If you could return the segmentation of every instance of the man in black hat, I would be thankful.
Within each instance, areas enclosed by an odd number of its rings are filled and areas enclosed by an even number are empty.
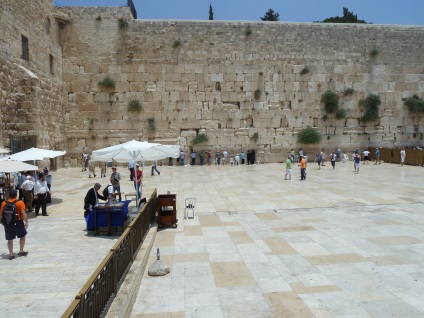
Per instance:
[[[106,198],[102,195],[98,193],[98,192],[101,187],[100,183],[95,183],[93,188],[90,188],[87,193],[84,200],[84,210],[85,210],[84,214],[84,218],[88,217],[87,216],[94,207],[98,202],[99,199],[105,200],[106,202],[107,198]]]
[[[5,235],[7,242],[9,253],[9,261],[15,258],[13,251],[13,241],[17,236],[20,240],[20,250],[18,254],[20,256],[26,256],[29,252],[24,251],[25,237],[27,233],[26,229],[28,228],[28,219],[27,215],[25,211],[25,205],[23,201],[17,199],[17,191],[13,189],[9,191],[9,200],[2,202],[0,210],[0,216],[3,222],[3,213],[8,205],[9,210],[13,204],[17,214],[17,219],[12,223],[7,224],[5,219],[3,224],[5,229]]]

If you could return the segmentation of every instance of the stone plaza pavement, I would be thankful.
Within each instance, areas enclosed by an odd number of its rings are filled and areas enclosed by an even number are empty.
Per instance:
[[[158,167],[161,176],[150,176],[150,166],[146,167],[142,196],[148,197],[156,187],[159,193],[177,193],[178,229],[168,228],[158,231],[148,264],[154,261],[156,248],[160,248],[163,261],[171,267],[171,273],[162,277],[144,277],[132,312],[131,318],[151,317],[423,317],[424,267],[424,239],[423,168],[388,164],[361,166],[360,174],[354,173],[352,162],[333,171],[329,163],[318,172],[316,164],[310,163],[306,181],[299,181],[298,166],[294,165],[292,181],[284,181],[284,166],[280,164],[225,166]],[[29,256],[8,260],[6,241],[0,247],[0,317],[59,317],[64,311],[114,243],[119,236],[93,236],[85,230],[82,202],[86,192],[96,181],[106,186],[106,178],[88,178],[88,173],[76,168],[53,171],[53,204],[48,207],[49,217],[30,217],[26,248]],[[195,219],[183,220],[184,198],[192,196],[197,199]],[[126,168],[119,166],[122,177],[121,187],[124,192],[134,192]],[[15,239],[15,253],[19,249]]]

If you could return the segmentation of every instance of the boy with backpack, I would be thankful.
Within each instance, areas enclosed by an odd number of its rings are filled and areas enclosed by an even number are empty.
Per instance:
[[[25,205],[23,201],[17,199],[17,191],[13,189],[9,191],[9,200],[2,203],[0,209],[1,223],[3,224],[5,231],[5,235],[9,251],[9,261],[15,258],[13,251],[13,241],[17,236],[20,240],[20,250],[18,254],[20,256],[26,256],[29,252],[24,251],[25,237],[27,233],[26,229],[28,228],[28,219],[27,215],[25,211]]]

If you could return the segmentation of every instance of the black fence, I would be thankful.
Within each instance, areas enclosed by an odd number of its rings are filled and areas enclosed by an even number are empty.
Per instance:
[[[143,207],[134,220],[129,224],[127,228],[85,284],[62,316],[62,318],[66,318],[70,317],[77,318],[86,318],[101,317],[105,315],[120,287],[135,257],[137,252],[156,217],[157,190],[155,190],[147,202]]]

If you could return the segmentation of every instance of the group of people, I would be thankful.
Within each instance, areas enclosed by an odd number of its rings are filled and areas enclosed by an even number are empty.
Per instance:
[[[215,154],[215,164],[220,165],[225,165],[230,162],[229,158],[229,154],[227,150],[224,150],[222,153],[218,150]],[[206,158],[206,164],[211,166],[213,154],[212,151],[201,151],[199,155],[200,165],[205,165],[205,156]],[[246,158],[246,154],[243,152],[239,153],[235,155],[232,162],[234,165],[245,164]],[[247,165],[253,165],[256,160],[256,154],[254,149],[247,151]],[[185,166],[185,154],[183,150],[181,150],[178,159],[181,166]],[[196,165],[197,153],[193,150],[190,155],[191,159],[190,165]],[[152,168],[152,175],[153,173],[153,166]]]
[[[117,171],[117,167],[113,166],[111,175],[108,184],[101,194],[98,192],[102,186],[100,183],[96,182],[93,187],[88,190],[84,199],[84,218],[86,218],[99,202],[99,199],[106,201],[117,200],[122,201],[122,195],[120,182],[121,180],[121,174]],[[140,165],[133,162],[128,162],[128,170],[130,170],[130,180],[134,182],[134,187],[137,193],[137,197],[141,198],[142,181],[143,175]],[[153,167],[152,172],[153,174]]]

